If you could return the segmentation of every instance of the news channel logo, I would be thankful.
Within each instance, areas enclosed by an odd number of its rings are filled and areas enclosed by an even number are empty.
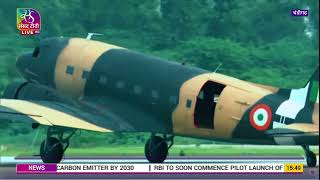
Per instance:
[[[297,9],[293,9],[292,11],[291,9],[291,16],[308,16],[309,13],[308,10]]]
[[[41,24],[41,17],[39,11],[36,10],[32,8],[17,8],[17,27],[20,32],[20,34],[25,36],[30,35],[40,34]]]

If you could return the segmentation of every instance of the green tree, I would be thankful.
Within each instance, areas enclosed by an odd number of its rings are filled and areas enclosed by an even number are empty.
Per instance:
[[[189,39],[193,36],[197,36],[205,34],[207,27],[207,23],[209,16],[209,5],[207,1],[189,0],[161,0],[161,11],[162,17],[164,21],[164,26],[166,26],[165,30],[168,30],[172,35],[173,40],[185,40]]]
[[[291,9],[298,8],[302,8],[302,4],[297,1],[277,1],[263,0],[255,1],[257,0],[241,1],[224,1],[216,0],[213,10],[218,13],[217,17],[213,18],[211,29],[209,29],[209,33],[216,37],[223,38],[228,38],[239,42],[259,44],[270,42],[274,42],[288,36],[295,37],[299,37],[303,36],[305,27],[303,23],[303,19],[298,17],[292,17],[290,13]]]

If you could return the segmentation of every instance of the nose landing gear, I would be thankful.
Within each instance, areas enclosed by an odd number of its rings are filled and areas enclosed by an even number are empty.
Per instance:
[[[47,134],[47,138],[43,141],[40,147],[40,154],[41,158],[44,163],[58,163],[62,160],[65,150],[68,148],[69,144],[69,139],[74,135],[75,131],[75,130],[70,133],[66,138],[62,138],[64,133],[62,129],[54,130],[53,128],[49,127]],[[57,135],[57,139],[56,137],[53,137],[53,135]]]
[[[165,134],[164,137],[156,136],[153,133],[150,138],[147,141],[145,145],[145,155],[149,162],[154,163],[162,163],[166,158],[168,154],[168,150],[172,147],[173,143],[173,140],[174,136],[167,137]],[[168,147],[167,141],[170,141],[170,145]]]
[[[316,153],[314,153],[310,150],[308,145],[302,145],[302,149],[303,148],[305,152],[306,160],[308,167],[315,167],[317,163],[317,158],[315,154]]]

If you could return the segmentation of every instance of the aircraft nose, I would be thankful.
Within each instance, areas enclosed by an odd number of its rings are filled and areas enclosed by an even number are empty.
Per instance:
[[[18,57],[16,62],[16,66],[19,71],[22,72],[31,64],[32,56],[29,52],[28,54],[24,54]]]

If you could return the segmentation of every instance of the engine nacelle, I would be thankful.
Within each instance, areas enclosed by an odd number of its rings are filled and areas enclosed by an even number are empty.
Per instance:
[[[31,100],[44,100],[57,101],[59,100],[59,96],[52,90],[48,88],[41,85],[36,84],[27,82],[16,82],[7,86],[3,94],[2,98],[8,99],[12,99]]]
[[[10,84],[6,87],[6,88],[3,93],[2,98],[9,99],[18,99],[19,92],[21,88],[24,88],[22,87],[28,84],[28,82],[15,82]]]

